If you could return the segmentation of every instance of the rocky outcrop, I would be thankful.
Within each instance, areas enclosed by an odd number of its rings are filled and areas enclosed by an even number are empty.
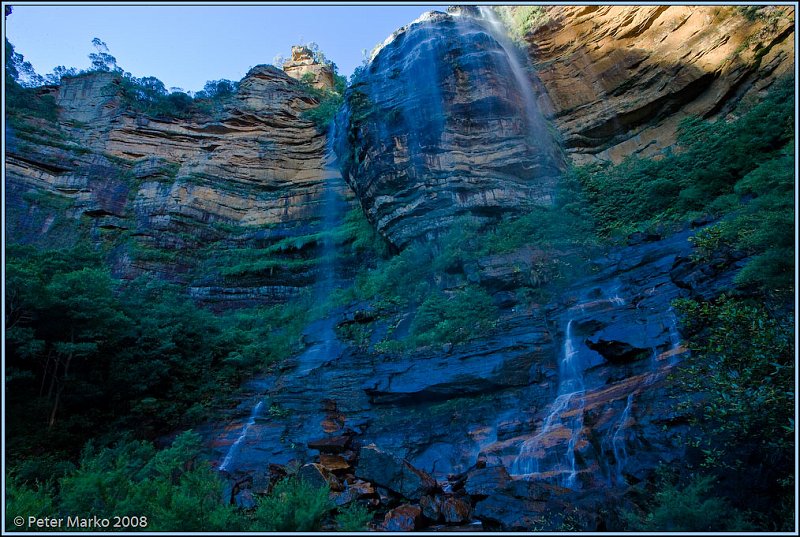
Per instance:
[[[728,288],[745,259],[730,258],[723,268],[718,262],[713,276],[686,280],[686,273],[706,274],[706,264],[691,260],[691,236],[699,230],[691,227],[670,236],[631,237],[630,245],[613,249],[590,263],[584,276],[549,305],[525,309],[515,306],[505,309],[497,333],[448,350],[424,348],[414,353],[392,354],[369,349],[329,344],[330,352],[312,362],[298,356],[295,366],[257,385],[256,398],[267,396],[287,413],[254,424],[229,471],[231,477],[262,472],[270,462],[312,461],[318,450],[349,457],[354,477],[372,483],[386,510],[404,501],[418,505],[427,524],[462,524],[465,517],[487,529],[519,530],[532,528],[557,529],[565,524],[593,531],[599,528],[597,492],[621,494],[630,486],[651,477],[659,464],[682,460],[687,448],[678,439],[692,432],[688,414],[673,405],[681,387],[668,379],[687,354],[670,302],[677,297],[710,297]],[[209,430],[216,456],[220,461],[242,427]],[[344,322],[383,322],[368,315],[358,315],[348,310],[335,314]],[[245,399],[236,414],[245,421],[256,399]],[[304,352],[315,357],[326,344],[319,340]],[[617,349],[637,348],[636,353],[617,353]],[[574,371],[565,374],[567,356]],[[316,387],[313,395],[306,389],[310,381]],[[331,426],[333,408],[337,417],[336,427]],[[352,498],[346,491],[336,498]]]
[[[346,177],[378,231],[399,248],[418,238],[431,238],[446,232],[459,217],[485,222],[538,205],[552,204],[561,163],[559,153],[536,106],[527,72],[488,21],[432,11],[411,24],[398,30],[375,52],[368,67],[346,93],[346,111],[339,119],[337,150]]]
[[[252,68],[228,102],[214,103],[211,109],[177,117],[132,112],[126,105],[124,85],[117,74],[97,73],[66,79],[54,90],[58,115],[57,124],[33,120],[11,124],[7,164],[8,205],[13,215],[8,229],[10,241],[65,245],[84,230],[95,241],[113,245],[110,262],[118,276],[129,278],[152,272],[188,287],[192,295],[201,301],[243,304],[282,301],[317,281],[318,233],[322,224],[325,185],[334,191],[340,217],[352,199],[332,160],[327,160],[326,139],[302,114],[317,104],[295,80],[271,66]]]
[[[763,6],[745,16],[746,6],[553,6],[545,8],[546,23],[526,36],[530,56],[547,93],[541,105],[552,112],[555,124],[562,135],[565,149],[575,163],[581,164],[601,160],[619,161],[629,155],[653,156],[670,149],[676,142],[676,130],[681,119],[691,115],[712,118],[724,117],[740,100],[755,97],[778,77],[792,72],[794,67],[794,8],[787,6]]]
[[[334,88],[334,78],[332,69],[329,65],[316,61],[312,52],[308,47],[302,46],[292,46],[291,59],[282,64],[284,72],[294,79],[302,81],[306,81],[315,88],[322,90],[328,90]]]

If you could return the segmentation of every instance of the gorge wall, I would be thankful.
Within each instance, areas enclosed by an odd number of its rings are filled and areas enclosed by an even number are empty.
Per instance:
[[[344,164],[343,173],[361,201],[368,218],[389,241],[401,248],[416,238],[434,238],[461,216],[483,222],[508,214],[518,214],[535,205],[550,205],[557,194],[557,180],[565,159],[575,164],[608,161],[618,162],[629,155],[654,156],[673,150],[680,121],[686,117],[723,118],[743,99],[755,99],[778,78],[793,71],[794,13],[790,7],[766,7],[751,21],[733,6],[548,6],[541,15],[544,23],[524,35],[528,58],[516,59],[493,29],[492,21],[476,9],[451,9],[449,13],[432,12],[391,35],[375,52],[364,74],[348,91],[337,150]],[[520,90],[513,63],[519,62],[529,93]]]
[[[756,15],[743,16],[742,7],[728,6],[550,6],[545,9],[544,24],[525,35],[529,55],[537,74],[547,90],[541,108],[549,110],[571,160],[578,164],[607,160],[617,162],[630,155],[655,156],[675,145],[677,127],[681,119],[691,115],[707,118],[723,118],[743,99],[758,99],[759,94],[779,77],[794,70],[794,8],[787,6],[764,6]]]
[[[121,76],[111,73],[95,73],[64,79],[59,87],[42,89],[54,95],[58,113],[55,123],[39,119],[9,122],[7,154],[7,204],[10,214],[6,232],[10,242],[63,246],[75,241],[83,232],[110,249],[109,259],[117,276],[129,278],[153,273],[187,287],[192,296],[207,302],[238,304],[282,302],[317,280],[315,259],[323,217],[323,183],[334,181],[342,196],[352,199],[338,173],[326,166],[326,136],[301,115],[317,104],[296,81],[274,67],[262,66],[249,71],[232,98],[209,111],[178,119],[134,112],[124,106]],[[262,265],[242,267],[242,262],[260,257]]]

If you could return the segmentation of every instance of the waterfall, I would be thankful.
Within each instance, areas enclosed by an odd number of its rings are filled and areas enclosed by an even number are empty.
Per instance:
[[[585,402],[585,388],[581,371],[577,358],[572,332],[573,321],[571,319],[567,324],[563,349],[559,365],[559,383],[558,394],[551,406],[550,412],[543,422],[541,429],[537,435],[523,443],[519,453],[512,465],[512,474],[529,476],[534,475],[551,475],[555,473],[563,485],[569,488],[576,488],[577,472],[575,452],[583,427],[583,413]],[[546,449],[542,442],[558,428],[564,428],[570,432],[563,461],[559,461],[553,469],[545,472],[540,469],[541,450]],[[572,416],[564,416],[570,409]]]
[[[322,222],[322,250],[320,260],[320,272],[316,284],[316,294],[318,299],[325,300],[335,287],[336,273],[336,238],[333,231],[341,220],[343,211],[343,203],[334,181],[340,177],[337,156],[333,148],[336,135],[336,124],[333,120],[327,137],[323,171]]]
[[[624,431],[630,418],[634,393],[630,393],[627,398],[626,406],[617,423],[612,430],[612,446],[616,468],[616,479],[618,484],[623,484],[624,480],[622,475],[622,471],[628,457],[626,445],[626,436]]]
[[[334,231],[343,219],[345,204],[341,196],[340,189],[343,184],[334,147],[336,136],[336,124],[334,120],[328,132],[322,177],[320,233],[321,245],[317,275],[314,287],[314,301],[315,307],[325,306],[331,294],[337,287],[337,238]],[[320,313],[322,319],[311,324],[305,335],[310,346],[297,358],[298,364],[296,373],[299,377],[307,375],[337,355],[340,349],[334,329],[335,321],[324,309]]]
[[[520,62],[518,48],[510,41],[505,27],[491,7],[479,6],[479,12],[482,20],[487,23],[487,28],[506,54],[512,74],[515,80],[517,87],[521,93],[524,101],[525,113],[529,128],[529,133],[533,135],[538,145],[552,140],[538,106],[537,101],[528,72]]]
[[[668,310],[669,319],[668,323],[669,329],[670,352],[669,363],[670,366],[676,365],[678,361],[677,357],[678,353],[676,352],[681,345],[681,337],[677,328],[677,319],[671,306]]]
[[[255,424],[256,419],[259,415],[263,406],[263,401],[259,401],[252,410],[249,420],[244,426],[239,436],[233,444],[229,448],[228,452],[219,467],[219,471],[228,471],[230,465],[236,455],[238,454],[241,444],[245,438],[250,427]]]

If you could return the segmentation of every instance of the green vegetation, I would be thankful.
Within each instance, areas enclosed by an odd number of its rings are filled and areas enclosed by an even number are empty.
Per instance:
[[[269,494],[258,498],[256,508],[248,510],[239,509],[226,502],[223,479],[200,457],[201,440],[198,434],[188,431],[177,436],[170,447],[158,451],[150,442],[126,440],[104,448],[97,448],[89,442],[82,451],[79,464],[64,469],[41,482],[31,483],[18,474],[11,473],[8,477],[6,512],[7,530],[18,529],[12,526],[13,518],[35,516],[65,519],[60,531],[72,529],[67,518],[107,518],[111,524],[121,525],[106,531],[192,531],[196,532],[267,531],[320,531],[325,523],[334,524],[342,531],[364,531],[372,516],[364,506],[354,503],[337,510],[329,498],[329,488],[316,488],[293,476],[277,482]]]
[[[338,74],[336,65],[332,63],[329,64],[333,71],[334,81],[334,87],[330,89],[319,89],[312,86],[313,74],[307,73],[301,82],[306,92],[318,101],[318,106],[303,113],[303,117],[312,121],[320,131],[326,132],[331,124],[344,101],[344,93],[347,83],[346,78]]]
[[[726,221],[714,232],[719,234],[719,243],[740,250],[753,257],[737,279],[737,284],[754,286],[765,292],[778,293],[791,287],[793,270],[793,201],[791,195],[794,183],[793,79],[778,81],[764,100],[754,105],[742,104],[738,119],[710,122],[695,118],[684,121],[680,128],[679,150],[658,160],[629,158],[617,166],[593,166],[576,169],[576,174],[584,189],[590,211],[601,237],[623,237],[636,230],[644,230],[677,223],[702,215],[721,217]]]
[[[251,375],[299,349],[299,333],[305,324],[306,306],[265,307],[217,315],[197,307],[172,285],[145,278],[126,283],[112,278],[99,254],[80,243],[72,249],[38,251],[30,247],[10,246],[7,252],[7,369],[8,405],[16,410],[9,420],[11,459],[19,462],[46,452],[67,458],[90,438],[129,431],[142,438],[181,425],[190,425],[203,417],[218,397],[236,388],[243,375]]]
[[[525,46],[525,37],[532,32],[549,21],[549,16],[546,12],[544,6],[501,6],[495,8],[506,26],[512,39]]]
[[[693,432],[686,440],[688,454],[682,471],[661,475],[654,495],[649,498],[647,513],[641,515],[627,514],[628,528],[640,531],[689,531],[762,529],[768,531],[789,531],[793,528],[794,490],[793,460],[794,452],[794,375],[793,316],[768,311],[760,302],[723,296],[709,303],[682,299],[676,302],[692,354],[686,358],[674,378],[682,390],[677,403],[679,411],[692,413]]]
[[[715,482],[711,476],[693,476],[683,488],[675,483],[674,476],[662,471],[658,492],[654,496],[650,512],[639,516],[629,512],[625,514],[624,518],[629,530],[639,531],[678,532],[721,531],[744,531],[754,529],[741,511],[733,508],[722,498],[711,495]]]
[[[313,531],[319,529],[321,521],[332,508],[329,498],[329,490],[325,488],[316,489],[306,482],[296,478],[289,478],[278,482],[274,487],[271,494],[260,500],[254,514],[255,525],[262,531]]]

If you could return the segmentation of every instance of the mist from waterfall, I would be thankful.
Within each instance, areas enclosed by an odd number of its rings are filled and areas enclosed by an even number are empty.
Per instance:
[[[506,27],[498,18],[495,12],[491,7],[479,6],[478,9],[482,20],[486,22],[486,27],[502,48],[505,53],[518,90],[522,93],[525,114],[528,124],[529,133],[537,145],[553,144],[552,137],[547,129],[545,120],[539,108],[529,73],[520,60],[518,49],[509,38]]]

